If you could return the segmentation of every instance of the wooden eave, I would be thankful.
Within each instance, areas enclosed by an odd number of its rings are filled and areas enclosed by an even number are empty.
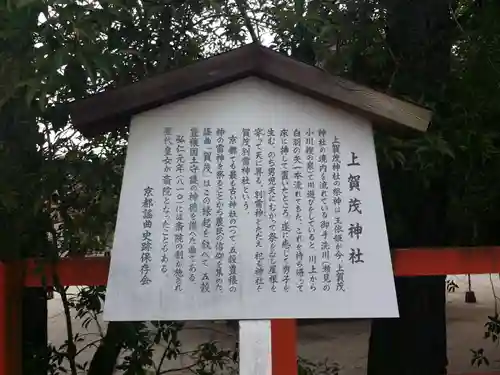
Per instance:
[[[410,130],[425,132],[431,119],[431,112],[414,104],[406,102],[330,74],[318,68],[300,62],[271,50],[258,44],[249,44],[237,49],[194,63],[190,65],[125,86],[108,90],[90,97],[71,103],[70,109],[73,125],[84,135],[88,137],[95,136],[122,127],[128,126],[131,116],[244,78],[254,76],[328,104],[362,116],[372,121],[375,126],[391,132],[399,133]]]

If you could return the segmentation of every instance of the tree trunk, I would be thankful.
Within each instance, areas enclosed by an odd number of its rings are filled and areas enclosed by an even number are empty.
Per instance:
[[[47,240],[46,214],[42,212],[33,212],[33,208],[39,204],[41,187],[37,181],[24,190],[18,185],[19,181],[14,181],[13,186],[17,187],[22,198],[18,200],[23,203],[14,211],[4,210],[1,219],[6,230],[2,233],[13,238],[5,240],[12,245],[7,252],[1,253],[2,261],[9,261],[30,258],[40,258],[47,254],[49,246]],[[5,104],[0,111],[0,143],[8,144],[10,158],[15,161],[17,169],[16,173],[20,175],[38,175],[43,159],[37,148],[37,126],[35,117],[24,104],[25,98],[17,99]],[[24,375],[46,375],[48,371],[48,356],[47,345],[48,341],[47,326],[48,313],[47,308],[47,296],[45,288],[39,287],[23,288],[22,303],[22,370]],[[14,176],[8,176],[3,178],[16,180]]]
[[[445,276],[431,276],[427,277],[400,277],[395,279],[400,319],[373,319],[369,345],[368,368],[367,375],[422,375],[437,375],[446,374],[447,360],[446,315],[446,297]],[[415,237],[411,240],[414,246],[439,246],[444,243],[446,234],[442,227],[446,219],[447,200],[445,195],[446,191],[446,174],[427,193],[422,199],[422,209],[416,217],[417,222],[421,225],[415,225]]]
[[[123,346],[124,334],[124,326],[128,323],[120,322],[109,322],[106,333],[102,341],[96,351],[89,366],[88,375],[112,375],[114,372],[115,366]]]
[[[373,321],[369,346],[368,375],[433,375],[446,374],[447,361],[445,300],[446,296],[445,276],[396,278],[396,286],[400,315],[400,319],[377,319]],[[442,94],[445,80],[449,73],[452,29],[456,26],[451,22],[450,9],[455,6],[447,0],[402,1],[397,0],[383,0],[387,10],[387,41],[396,60],[397,74],[392,89],[398,93],[410,96],[417,100],[423,98],[431,102],[437,102]],[[434,178],[429,189],[423,192],[421,208],[415,213],[408,213],[408,216],[414,216],[414,225],[409,246],[438,246],[446,244],[445,229],[447,202],[447,179],[445,175]]]
[[[47,346],[48,340],[47,325],[48,313],[47,306],[46,289],[39,287],[24,288],[23,295],[22,324],[22,356],[23,370],[22,374],[29,375],[47,375],[48,371],[48,353]]]
[[[446,354],[445,285],[444,287],[445,276],[432,277],[396,278],[396,284],[400,313],[400,319],[375,319],[372,323],[372,328],[369,345],[368,374],[401,375],[420,375],[424,374],[435,375],[446,374],[447,359]]]

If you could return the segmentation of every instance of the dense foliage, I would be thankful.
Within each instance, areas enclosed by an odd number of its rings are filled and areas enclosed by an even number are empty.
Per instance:
[[[108,251],[115,219],[127,134],[115,133],[91,140],[84,139],[72,129],[65,104],[111,86],[120,86],[237,46],[252,40],[262,42],[298,59],[389,93],[431,107],[435,114],[430,130],[426,135],[408,139],[377,134],[378,155],[390,241],[393,246],[498,244],[500,196],[497,173],[500,167],[498,119],[500,115],[500,26],[496,19],[500,6],[496,0],[442,0],[411,2],[392,0],[189,0],[84,0],[65,2],[53,0],[5,0],[0,3],[0,233],[2,259],[41,255],[51,260],[70,254]],[[91,288],[76,302],[66,301],[68,308],[75,304],[83,314],[95,313],[101,308],[97,301],[103,290]],[[124,324],[136,335],[107,337],[120,348],[137,348],[143,327]],[[149,364],[148,350],[135,351],[128,360],[130,371]],[[74,374],[76,370],[74,339],[63,350]],[[155,325],[159,333],[173,328],[164,322]],[[117,358],[102,345],[101,355]],[[209,374],[205,368],[197,374]]]

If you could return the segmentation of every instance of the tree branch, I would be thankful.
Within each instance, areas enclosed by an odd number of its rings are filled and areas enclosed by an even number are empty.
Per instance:
[[[198,364],[197,363],[193,363],[193,364],[183,367],[178,368],[170,369],[163,371],[159,372],[160,375],[162,375],[168,373],[183,371],[192,369],[194,367]]]
[[[169,348],[168,344],[165,348],[159,363],[156,373],[156,375],[160,375],[162,374],[161,369],[164,361],[166,357],[167,353],[169,349]]]
[[[101,340],[102,342],[102,338],[100,338],[98,339],[93,341],[89,343],[84,346],[79,350],[77,351],[76,355],[78,355],[88,348],[95,345],[95,344],[100,342]]]
[[[253,42],[255,43],[259,43],[260,41],[252,24],[251,20],[248,15],[245,8],[245,2],[242,0],[235,0],[238,10],[240,14],[243,18],[245,25],[249,32]]]
[[[54,272],[53,277],[55,287],[61,296],[64,312],[68,339],[66,356],[69,362],[72,375],[77,375],[76,356],[76,346],[74,341],[72,325],[71,320],[71,314],[69,304],[66,293],[66,290],[61,286],[57,272]]]

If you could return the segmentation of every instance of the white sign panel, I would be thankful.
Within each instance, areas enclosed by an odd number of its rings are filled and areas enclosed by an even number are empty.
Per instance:
[[[132,124],[117,223],[105,309],[105,320],[157,320],[313,318],[376,317],[396,317],[398,313],[371,126],[363,120],[259,80],[247,79],[137,116]]]

